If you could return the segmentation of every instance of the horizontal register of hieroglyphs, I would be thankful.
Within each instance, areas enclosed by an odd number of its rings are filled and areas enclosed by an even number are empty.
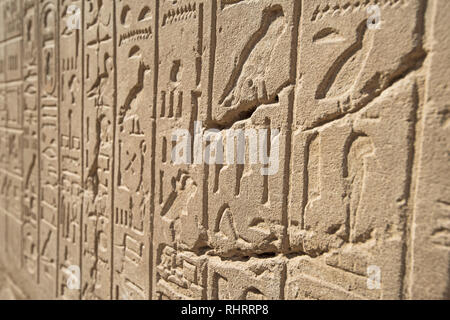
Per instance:
[[[0,261],[5,276],[23,296],[33,298],[94,299],[403,299],[426,298],[450,299],[450,32],[450,0],[0,0]],[[240,163],[217,162],[221,144],[213,139],[231,133],[245,133]],[[179,148],[176,131],[202,137]],[[227,158],[237,150],[227,144]],[[173,162],[181,154],[187,161]],[[187,157],[199,152],[206,157]]]

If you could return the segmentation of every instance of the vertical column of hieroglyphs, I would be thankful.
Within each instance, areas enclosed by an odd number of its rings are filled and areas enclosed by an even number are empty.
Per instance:
[[[105,1],[89,0],[84,2],[84,22],[83,26],[84,38],[84,115],[83,120],[84,133],[84,178],[85,193],[83,214],[82,265],[82,299],[111,299],[111,281],[113,264],[112,257],[113,199],[114,187],[114,146],[116,99],[116,70],[114,14],[115,1],[109,0]]]
[[[4,104],[1,113],[0,133],[2,141],[1,145],[0,194],[2,201],[3,226],[2,235],[5,242],[5,253],[4,258],[8,263],[9,267],[13,269],[21,267],[21,243],[22,209],[22,154],[21,149],[22,141],[22,1],[15,1],[9,0],[3,2],[2,19],[4,25],[2,47],[4,54],[3,59],[3,98]]]
[[[154,127],[153,113],[154,71],[154,49],[156,1],[130,0],[116,1],[116,13],[115,17],[116,29],[117,74],[120,83],[117,94],[114,183],[114,224],[113,255],[114,259],[113,294],[113,299],[149,299],[150,267],[150,245],[152,236],[150,232],[151,200],[151,176]]]
[[[40,155],[39,176],[39,213],[38,217],[39,239],[38,249],[39,269],[39,280],[43,292],[49,295],[56,295],[57,285],[57,242],[58,238],[57,229],[58,225],[59,185],[59,145],[58,123],[59,111],[58,50],[58,4],[56,0],[40,0],[39,5],[39,44],[38,48],[39,64],[39,148]]]
[[[159,52],[158,65],[158,79],[156,96],[157,100],[155,114],[157,120],[155,158],[155,202],[153,262],[154,287],[153,299],[206,299],[206,258],[200,255],[201,248],[205,247],[207,222],[206,211],[207,172],[203,164],[194,160],[194,135],[203,131],[202,124],[206,121],[208,97],[210,35],[211,31],[211,20],[215,15],[216,1],[183,0],[175,2],[171,1],[159,1],[158,37],[157,46]],[[197,146],[202,147],[201,140]],[[179,162],[175,158],[184,159]]]
[[[299,47],[298,80],[294,113],[295,130],[293,137],[293,146],[289,224],[290,250],[303,254],[289,262],[285,298],[293,299],[316,298],[402,298],[404,269],[406,216],[411,213],[410,194],[416,112],[420,99],[417,87],[420,82],[420,68],[425,57],[422,40],[424,1],[322,1],[303,1]],[[368,24],[368,5],[379,4],[383,22],[379,29]],[[366,284],[368,267],[381,275],[380,290],[370,290]]]
[[[82,0],[60,0],[59,7],[59,81],[60,91],[58,132],[59,138],[59,156],[60,174],[58,182],[60,189],[59,199],[58,246],[58,296],[72,299],[79,298],[80,294],[75,285],[68,288],[67,285],[73,282],[71,277],[80,270],[81,264],[81,243],[83,200],[83,192],[84,188],[83,177],[84,168],[83,163],[83,115],[84,107],[82,91],[83,85],[83,69],[82,65],[83,35],[81,28],[82,21],[77,21],[73,19],[81,20]]]
[[[5,82],[6,63],[5,60],[5,28],[6,24],[3,19],[5,18],[4,9],[5,0],[0,0],[0,16],[2,19],[2,23],[0,23],[0,128],[4,128],[6,121],[6,100],[4,88]],[[6,247],[6,224],[5,226],[6,218],[3,210],[4,206],[4,197],[2,192],[0,192],[0,259],[4,260],[4,254]],[[2,173],[4,168],[6,164],[7,154],[5,135],[2,130],[2,134],[0,136],[0,169]]]
[[[23,141],[22,145],[23,161],[23,209],[22,234],[21,238],[22,244],[22,251],[23,267],[27,274],[32,279],[37,281],[38,273],[38,211],[39,206],[38,197],[39,179],[38,181],[39,160],[38,137],[38,59],[37,36],[37,0],[26,0],[23,4],[23,89]]]
[[[434,53],[430,56],[430,60],[425,91],[425,103],[422,124],[423,136],[418,145],[420,149],[419,169],[417,173],[417,190],[415,200],[415,210],[412,222],[412,250],[411,255],[412,263],[408,289],[411,299],[450,299],[450,180],[448,174],[450,170],[450,88],[448,84],[450,77],[450,43],[448,39],[448,23],[450,16],[450,2],[443,0],[429,2],[429,9],[432,15],[432,19],[427,36],[429,48]]]
[[[284,260],[276,255],[287,248],[287,170],[290,148],[290,130],[293,101],[293,91],[295,80],[296,50],[300,1],[229,1],[223,0],[218,2],[215,39],[216,45],[214,62],[212,102],[208,129],[219,131],[225,138],[225,165],[217,164],[209,167],[208,192],[208,245],[213,249],[211,254],[220,256],[208,260],[208,299],[282,299],[285,270]]]

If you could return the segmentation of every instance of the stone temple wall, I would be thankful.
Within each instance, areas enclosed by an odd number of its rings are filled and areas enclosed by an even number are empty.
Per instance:
[[[450,19],[450,0],[0,0],[0,265],[0,298],[84,299],[450,299]]]

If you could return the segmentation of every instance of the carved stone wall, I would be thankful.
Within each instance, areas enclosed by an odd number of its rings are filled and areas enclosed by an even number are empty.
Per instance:
[[[450,0],[0,0],[0,265],[0,298],[94,299],[450,299],[450,31]],[[227,162],[216,161],[226,155]]]

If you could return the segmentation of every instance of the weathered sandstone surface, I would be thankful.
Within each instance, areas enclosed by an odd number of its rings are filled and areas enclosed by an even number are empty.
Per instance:
[[[450,299],[450,28],[450,0],[0,0],[0,299]]]

